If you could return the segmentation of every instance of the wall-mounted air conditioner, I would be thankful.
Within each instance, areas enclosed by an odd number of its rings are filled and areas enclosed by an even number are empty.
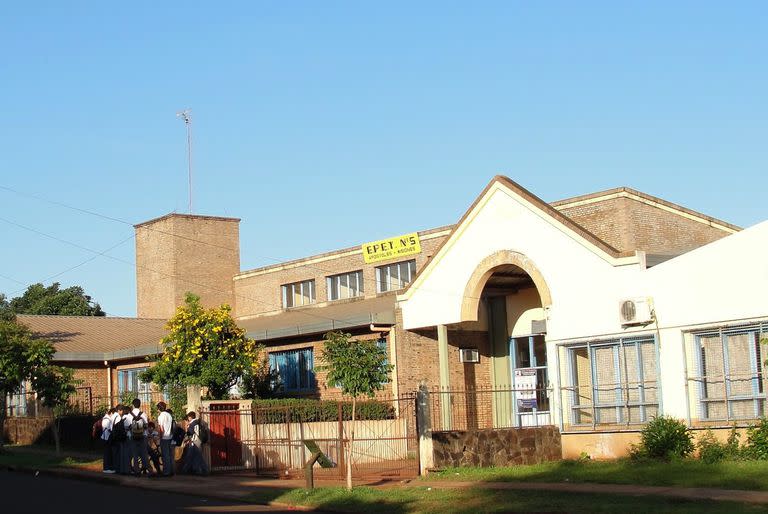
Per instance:
[[[620,320],[622,326],[645,325],[652,323],[654,319],[652,299],[645,297],[636,297],[625,299],[620,301]]]
[[[478,363],[480,359],[479,351],[475,348],[465,348],[460,350],[460,362],[465,363]]]

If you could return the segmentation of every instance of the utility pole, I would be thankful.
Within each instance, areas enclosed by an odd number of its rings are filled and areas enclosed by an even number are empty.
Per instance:
[[[187,131],[187,143],[188,165],[188,185],[189,195],[188,206],[189,214],[192,214],[192,170],[192,145],[191,122],[191,109],[186,109],[176,113],[177,118],[181,118],[185,123]]]

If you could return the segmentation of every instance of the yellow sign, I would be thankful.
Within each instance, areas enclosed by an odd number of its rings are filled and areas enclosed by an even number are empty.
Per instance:
[[[418,233],[408,234],[388,239],[368,243],[361,245],[365,263],[371,263],[391,259],[399,258],[420,253],[421,249]]]

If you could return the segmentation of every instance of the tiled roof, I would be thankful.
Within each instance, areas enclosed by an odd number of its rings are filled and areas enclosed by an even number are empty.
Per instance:
[[[159,319],[81,316],[18,315],[18,321],[29,327],[37,336],[48,339],[55,344],[56,352],[56,360],[106,360],[132,357],[152,354],[160,348],[159,342],[166,333],[164,326],[167,320]]]

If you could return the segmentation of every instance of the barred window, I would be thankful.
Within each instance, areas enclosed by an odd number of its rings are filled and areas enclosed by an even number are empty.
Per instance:
[[[130,369],[118,370],[118,393],[124,401],[123,395],[134,395],[141,400],[142,404],[151,404],[151,383],[142,381],[139,377],[140,372],[147,371],[148,367],[139,367]]]
[[[699,382],[700,418],[706,420],[755,419],[765,415],[765,402],[766,398],[763,367],[768,353],[761,343],[761,339],[765,337],[768,324],[748,326],[694,333],[694,340],[699,376],[695,379]]]
[[[278,382],[272,385],[278,390],[284,392],[307,392],[315,390],[315,378],[312,347],[303,349],[273,352],[269,352],[269,363],[270,369],[276,373],[278,378]]]
[[[659,413],[657,365],[657,349],[654,337],[643,337],[594,342],[566,347],[567,363],[572,386],[566,388],[569,397],[571,425],[607,425],[644,423]]]
[[[315,303],[316,298],[315,291],[315,280],[305,280],[305,281],[288,284],[282,286],[282,300],[283,308],[289,308],[298,306],[307,305]]]
[[[360,296],[364,293],[363,276],[362,270],[349,273],[341,274],[327,277],[327,282],[328,300],[332,301],[334,300],[350,298]]]

